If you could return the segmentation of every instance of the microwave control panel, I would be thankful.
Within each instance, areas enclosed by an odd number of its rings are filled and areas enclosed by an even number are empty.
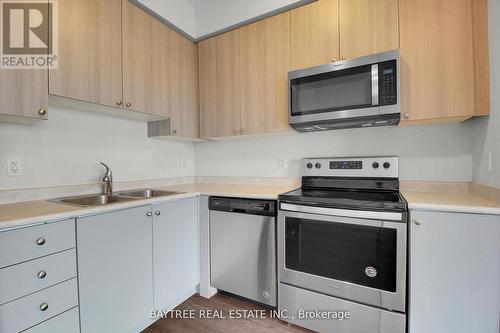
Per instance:
[[[379,63],[379,80],[380,84],[379,87],[379,105],[392,105],[397,104],[397,93],[398,95],[397,86],[397,65],[395,60]]]

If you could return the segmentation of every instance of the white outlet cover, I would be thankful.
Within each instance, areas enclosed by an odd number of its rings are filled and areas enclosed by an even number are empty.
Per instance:
[[[14,158],[8,158],[7,161],[7,170],[8,176],[21,176],[23,175],[22,166],[20,158]]]
[[[287,170],[288,168],[288,160],[284,159],[280,159],[279,164],[280,171],[281,170]]]

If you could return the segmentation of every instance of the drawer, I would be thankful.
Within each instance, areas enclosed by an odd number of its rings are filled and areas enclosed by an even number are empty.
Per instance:
[[[76,278],[57,285],[22,298],[0,306],[0,332],[5,333],[13,333],[25,330],[77,306],[78,304],[77,283]],[[42,310],[42,305],[49,306],[44,310]]]
[[[25,331],[22,333],[80,333],[79,318],[79,311],[78,307],[76,307],[66,312],[40,324]]]
[[[74,248],[69,250],[16,265],[0,269],[0,305],[57,284],[76,277],[77,273],[76,266],[76,252]]]
[[[73,220],[68,221],[48,224],[5,232],[0,232],[0,268],[37,258],[75,247],[75,224]]]

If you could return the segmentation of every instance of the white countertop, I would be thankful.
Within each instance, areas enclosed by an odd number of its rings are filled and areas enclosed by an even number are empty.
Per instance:
[[[123,202],[96,207],[81,207],[73,206],[42,200],[0,205],[0,230],[27,226],[32,224],[45,223],[89,215],[102,213],[140,206],[166,202],[203,195],[268,199],[277,199],[279,194],[293,190],[296,187],[284,186],[251,185],[216,184],[185,184],[162,187],[154,187],[154,189],[180,192],[184,192],[179,194],[169,196]]]
[[[500,203],[488,200],[476,195],[470,194],[430,192],[402,192],[403,196],[407,200],[409,209],[412,210],[438,211],[443,212],[468,213],[475,214],[500,215]]]
[[[277,199],[278,195],[295,189],[295,186],[275,185],[247,185],[225,184],[203,184],[188,184],[154,187],[155,189],[182,192],[178,194],[164,197],[136,200],[95,207],[84,208],[40,200],[0,205],[0,230],[22,227],[33,224],[53,222],[83,216],[108,212],[123,209],[199,196],[200,195],[253,198],[264,199]],[[421,210],[466,213],[500,215],[500,203],[490,201],[478,196],[469,194],[454,194],[434,192],[402,192],[411,210]]]

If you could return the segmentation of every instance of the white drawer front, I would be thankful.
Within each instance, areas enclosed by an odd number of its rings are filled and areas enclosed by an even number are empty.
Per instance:
[[[69,250],[16,265],[0,269],[0,305],[35,292],[76,277],[77,273],[76,268],[76,252],[74,248]]]
[[[58,315],[65,311],[78,305],[77,283],[76,278],[68,281],[14,301],[0,306],[0,332],[5,333],[15,333],[29,328]],[[43,304],[49,305],[45,311],[40,310]]]
[[[0,232],[0,268],[37,258],[75,247],[75,224],[73,220],[69,221],[54,223],[5,232]]]
[[[76,307],[60,315],[42,323],[23,332],[24,333],[80,333],[79,318],[79,311],[78,307]]]

